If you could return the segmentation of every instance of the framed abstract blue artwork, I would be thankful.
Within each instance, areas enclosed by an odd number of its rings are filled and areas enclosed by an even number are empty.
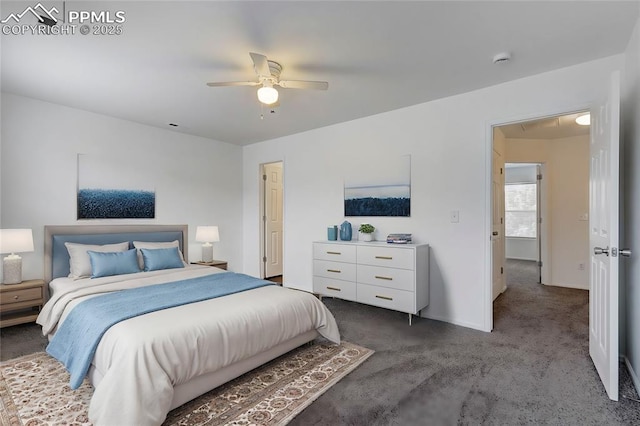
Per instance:
[[[409,155],[392,158],[388,158],[378,163],[370,162],[359,164],[349,176],[345,177],[344,196],[344,210],[345,216],[410,216],[411,196],[411,163]]]
[[[77,220],[90,219],[150,219],[155,218],[155,190],[151,181],[144,172],[143,162],[135,161],[129,158],[118,158],[94,155],[78,154],[77,216]]]

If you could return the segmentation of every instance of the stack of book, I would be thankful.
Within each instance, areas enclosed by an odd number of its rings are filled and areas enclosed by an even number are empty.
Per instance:
[[[399,234],[389,234],[387,237],[387,243],[394,244],[407,244],[412,242],[412,234],[409,234],[401,233]]]

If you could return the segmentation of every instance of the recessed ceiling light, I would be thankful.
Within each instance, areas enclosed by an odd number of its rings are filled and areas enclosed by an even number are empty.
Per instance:
[[[590,125],[590,114],[588,113],[581,115],[576,118],[575,121],[577,124],[585,126]]]

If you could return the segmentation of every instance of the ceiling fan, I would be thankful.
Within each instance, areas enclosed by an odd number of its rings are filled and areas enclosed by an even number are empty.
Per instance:
[[[324,90],[328,90],[328,82],[320,81],[280,80],[280,75],[283,68],[280,64],[274,61],[268,60],[266,56],[256,53],[249,53],[254,65],[255,71],[258,77],[258,81],[215,82],[210,82],[206,84],[211,87],[236,86],[261,86],[256,93],[260,102],[267,105],[274,105],[278,100],[278,92],[274,86],[278,86],[283,88]]]

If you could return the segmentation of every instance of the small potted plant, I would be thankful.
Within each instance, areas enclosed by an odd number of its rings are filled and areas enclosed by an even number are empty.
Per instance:
[[[366,223],[364,223],[359,226],[359,232],[361,233],[362,241],[372,241],[373,239],[373,232],[375,231],[375,227],[373,225]]]

